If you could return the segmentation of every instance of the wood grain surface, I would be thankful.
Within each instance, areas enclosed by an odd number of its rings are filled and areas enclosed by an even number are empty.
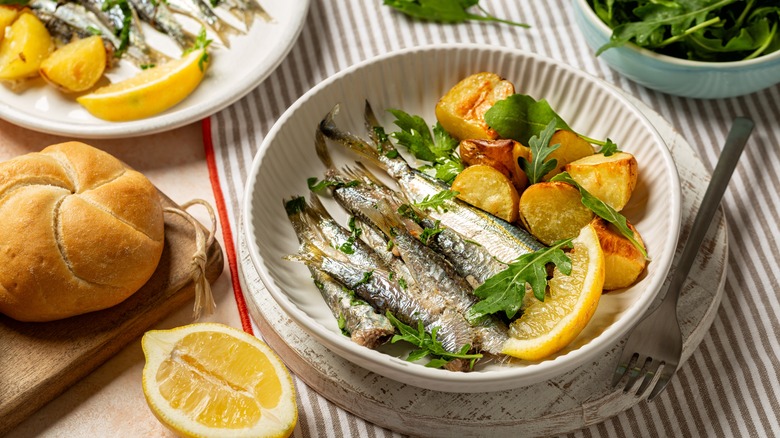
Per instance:
[[[566,374],[540,383],[518,389],[487,393],[461,394],[426,390],[392,380],[363,369],[340,357],[320,344],[286,315],[267,292],[251,262],[244,240],[244,233],[239,233],[240,272],[250,310],[265,340],[282,357],[289,368],[309,386],[340,407],[362,418],[389,429],[415,436],[508,436],[548,436],[571,432],[603,421],[645,400],[608,386],[624,341],[616,338],[614,346],[597,361],[585,364]],[[725,279],[728,250],[726,220],[719,210],[679,300],[678,310],[684,339],[683,362],[693,353],[711,325],[720,304]],[[636,101],[664,138],[677,165],[682,185],[682,227],[677,255],[685,241],[709,179],[708,173],[690,146],[662,117]],[[666,293],[662,289],[659,299]]]
[[[165,244],[160,262],[152,277],[141,289],[119,305],[103,310],[56,321],[43,323],[25,323],[0,315],[0,435],[6,433],[21,421],[85,376],[174,310],[182,306],[194,296],[194,287],[191,281],[191,259],[196,247],[193,226],[185,219],[175,214],[165,213]],[[212,284],[223,270],[222,249],[216,240],[208,249],[206,277]],[[179,207],[161,192],[160,196],[163,207]]]

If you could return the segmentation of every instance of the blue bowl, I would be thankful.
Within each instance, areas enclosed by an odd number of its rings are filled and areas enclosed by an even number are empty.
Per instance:
[[[664,55],[642,48],[629,42],[624,46],[606,50],[598,56],[612,68],[628,78],[646,87],[677,96],[697,98],[727,98],[752,93],[780,83],[780,51],[746,61],[726,62],[704,62],[687,60]],[[595,51],[609,41],[612,31],[596,14],[586,0],[573,0],[574,18],[588,45]]]

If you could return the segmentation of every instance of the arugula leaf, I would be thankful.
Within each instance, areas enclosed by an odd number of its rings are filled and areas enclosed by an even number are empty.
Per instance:
[[[423,242],[426,245],[428,245],[431,238],[445,230],[440,227],[440,222],[441,221],[437,220],[433,228],[425,227],[423,231],[419,237],[419,240]]]
[[[474,294],[483,300],[477,303],[468,310],[467,319],[473,321],[487,315],[502,312],[511,320],[520,309],[526,292],[526,284],[530,285],[535,297],[543,302],[547,284],[547,263],[554,263],[563,274],[570,275],[572,267],[570,258],[564,253],[563,249],[572,247],[572,238],[556,242],[551,246],[532,253],[522,255],[515,261],[508,264],[506,269],[489,278],[481,285],[474,290]]]
[[[384,0],[383,4],[416,19],[452,24],[465,22],[471,20],[478,21],[497,22],[525,28],[529,28],[529,25],[498,18],[489,14],[485,9],[478,5],[479,0]],[[468,10],[475,6],[482,12],[482,15],[472,13]]]
[[[551,181],[560,181],[568,183],[572,185],[579,190],[581,197],[581,202],[597,215],[615,226],[621,234],[629,240],[642,254],[646,259],[648,255],[645,249],[636,239],[632,230],[628,227],[626,218],[611,207],[590,193],[580,185],[565,171],[551,178]]]
[[[428,166],[421,167],[421,170],[432,169],[437,178],[450,184],[464,167],[457,153],[458,141],[442,128],[438,121],[433,128],[433,134],[423,118],[415,115],[411,115],[401,110],[389,109],[388,111],[396,117],[394,122],[401,130],[390,134],[399,144],[405,147],[418,159],[430,162]]]
[[[568,124],[556,113],[545,99],[537,101],[531,96],[519,94],[515,94],[497,102],[485,113],[485,122],[503,138],[508,138],[516,140],[524,145],[528,145],[531,137],[539,134],[551,121],[555,121],[555,128],[570,130]]]
[[[441,342],[437,340],[437,334],[439,327],[434,327],[429,335],[425,330],[422,321],[418,321],[417,329],[405,324],[396,318],[389,310],[386,314],[392,325],[398,329],[399,333],[392,338],[390,343],[395,343],[399,341],[406,341],[419,348],[409,353],[406,360],[409,361],[416,361],[427,356],[432,356],[432,360],[426,364],[426,367],[440,368],[455,359],[464,359],[469,360],[472,368],[476,360],[482,358],[483,354],[469,354],[470,345],[464,345],[459,351],[454,353],[445,350]]]
[[[529,184],[534,184],[540,181],[547,173],[556,168],[557,164],[557,159],[552,159],[545,161],[550,154],[555,150],[560,147],[560,144],[548,145],[555,131],[556,127],[555,121],[551,121],[541,133],[539,137],[535,136],[531,138],[529,144],[531,151],[531,162],[522,157],[518,158],[520,166],[527,176],[529,180]]]
[[[599,151],[599,153],[603,154],[606,157],[610,156],[616,153],[621,152],[618,148],[617,146],[611,139],[607,138],[605,143],[604,143]]]
[[[452,190],[443,190],[433,195],[426,195],[422,200],[413,203],[415,207],[424,210],[432,209],[436,211],[446,211],[445,202],[454,198],[460,193]]]
[[[306,205],[305,198],[301,196],[297,196],[286,202],[285,203],[285,209],[287,214],[290,215],[301,212],[305,209]]]

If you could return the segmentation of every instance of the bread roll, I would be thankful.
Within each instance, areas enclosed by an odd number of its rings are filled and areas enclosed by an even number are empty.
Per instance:
[[[50,321],[114,306],[132,295],[151,277],[159,262],[163,248],[164,223],[162,209],[156,189],[145,176],[124,166],[120,161],[109,154],[79,142],[68,142],[47,147],[41,152],[24,155],[0,164],[0,312],[20,321]]]

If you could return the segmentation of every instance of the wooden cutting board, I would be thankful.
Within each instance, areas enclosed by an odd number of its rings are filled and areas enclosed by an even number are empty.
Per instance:
[[[181,216],[165,213],[165,244],[160,263],[150,280],[137,292],[120,304],[111,308],[58,321],[42,323],[27,323],[19,322],[0,314],[0,435],[5,434],[24,419],[77,382],[142,334],[150,327],[189,301],[194,295],[194,286],[191,280],[191,258],[195,250],[195,235],[191,224]],[[208,249],[206,276],[211,284],[219,277],[223,268],[222,249],[216,240]],[[179,207],[161,192],[160,196],[163,207]]]

